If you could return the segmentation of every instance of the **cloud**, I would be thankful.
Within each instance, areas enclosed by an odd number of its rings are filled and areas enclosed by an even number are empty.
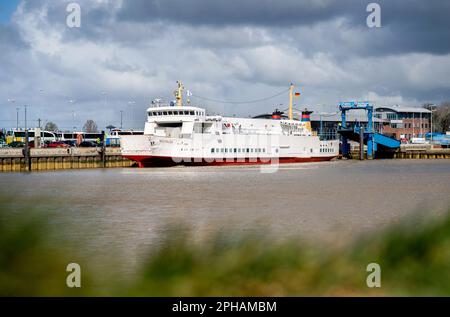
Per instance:
[[[18,105],[29,105],[30,121],[40,119],[55,121],[63,128],[81,127],[84,121],[93,118],[101,126],[119,123],[121,110],[125,111],[125,126],[137,128],[143,125],[145,110],[151,99],[161,96],[171,100],[175,81],[181,79],[196,95],[224,100],[252,100],[272,95],[286,88],[291,81],[297,84],[303,93],[298,105],[320,110],[335,108],[338,101],[353,99],[368,99],[380,103],[400,103],[417,106],[426,101],[438,102],[450,98],[450,19],[446,19],[448,3],[441,1],[380,1],[382,8],[382,29],[370,29],[365,25],[367,1],[310,0],[306,1],[201,1],[79,0],[82,10],[82,28],[72,30],[65,25],[67,1],[23,0],[9,25],[0,26],[0,57],[3,61],[0,73],[0,126],[10,127],[15,125],[15,107],[5,101],[13,97]],[[231,105],[196,100],[212,112],[247,116],[269,111],[287,104],[287,95],[255,104]]]

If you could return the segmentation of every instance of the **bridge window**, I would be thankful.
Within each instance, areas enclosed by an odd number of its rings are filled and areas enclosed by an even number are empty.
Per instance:
[[[189,114],[191,115],[195,115],[195,112],[194,111],[190,111]]]

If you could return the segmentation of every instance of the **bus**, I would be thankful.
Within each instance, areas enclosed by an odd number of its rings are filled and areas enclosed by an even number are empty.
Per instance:
[[[113,129],[107,134],[106,139],[106,146],[115,147],[120,147],[120,136],[125,135],[143,135],[144,131],[124,130],[117,129]]]
[[[100,140],[100,143],[103,139],[103,137],[102,133],[89,133],[83,132],[76,131],[72,132],[60,132],[56,133],[58,141],[70,141],[74,142],[79,143],[83,141],[88,141],[96,143]]]
[[[9,144],[16,141],[19,142],[24,142],[25,144],[25,136],[26,132],[25,130],[21,130],[13,129],[15,130],[11,130],[7,131],[6,136],[6,143]],[[41,140],[41,144],[53,142],[57,141],[57,137],[55,132],[41,130],[40,134]],[[29,129],[28,132],[28,141],[29,143],[34,142],[35,136],[35,129]]]

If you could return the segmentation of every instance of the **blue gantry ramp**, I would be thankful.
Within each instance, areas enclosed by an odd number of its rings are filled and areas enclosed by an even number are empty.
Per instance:
[[[342,138],[342,155],[348,156],[350,149],[348,139],[359,143],[362,139],[367,146],[367,154],[368,158],[372,158],[380,156],[383,154],[396,151],[400,146],[400,141],[373,131],[373,106],[368,102],[343,102],[338,105],[341,111],[342,121],[341,127],[338,131]],[[361,109],[366,110],[368,117],[368,123],[366,128],[360,126],[356,126],[352,128],[347,127],[346,115],[347,111]]]

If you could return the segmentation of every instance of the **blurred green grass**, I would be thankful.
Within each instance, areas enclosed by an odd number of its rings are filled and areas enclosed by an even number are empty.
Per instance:
[[[231,231],[222,231],[197,243],[189,230],[174,228],[157,250],[152,250],[134,274],[126,279],[116,277],[121,273],[116,271],[113,258],[107,272],[91,269],[99,259],[92,258],[82,264],[82,289],[71,289],[66,286],[66,265],[79,258],[73,248],[69,247],[71,241],[61,240],[55,241],[55,236],[64,236],[64,232],[54,233],[49,225],[52,215],[44,211],[40,201],[19,204],[7,198],[0,198],[0,296],[238,296],[435,296],[450,296],[450,214],[432,219],[410,219],[379,232],[369,234],[346,246],[334,247],[320,243],[306,242],[298,238],[281,241],[275,241],[263,235],[244,235]],[[366,266],[373,261],[381,265],[381,288],[368,288],[366,284]]]

